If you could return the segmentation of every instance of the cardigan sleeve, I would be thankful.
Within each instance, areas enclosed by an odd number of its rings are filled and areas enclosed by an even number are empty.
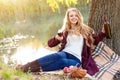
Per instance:
[[[53,47],[57,46],[60,42],[59,40],[54,37],[50,38],[48,41],[48,45],[49,47]]]
[[[94,40],[94,45],[99,45],[97,44],[105,38],[105,33],[101,32],[99,32],[98,35],[93,34],[93,37],[95,41]]]

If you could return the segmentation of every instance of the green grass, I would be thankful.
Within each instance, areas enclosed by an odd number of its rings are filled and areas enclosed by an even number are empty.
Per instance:
[[[32,77],[30,73],[26,74],[18,70],[16,70],[12,68],[7,65],[2,63],[1,61],[0,63],[0,80],[2,79],[3,80],[30,80]]]

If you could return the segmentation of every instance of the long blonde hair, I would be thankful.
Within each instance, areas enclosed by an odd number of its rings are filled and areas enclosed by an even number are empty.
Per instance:
[[[77,13],[78,19],[78,23],[77,21],[75,28],[76,26],[78,33],[79,31],[79,35],[80,33],[83,37],[84,39],[85,37],[87,46],[91,47],[92,49],[94,41],[94,40],[92,36],[92,32],[93,34],[94,30],[88,26],[84,24],[83,19],[83,17],[79,10],[78,10],[75,8],[69,8],[66,12],[66,14],[64,20],[63,25],[61,29],[63,32],[69,31],[67,32],[69,32],[71,28],[71,26],[69,18],[69,12],[71,11],[75,11]],[[76,32],[75,30],[74,32]]]

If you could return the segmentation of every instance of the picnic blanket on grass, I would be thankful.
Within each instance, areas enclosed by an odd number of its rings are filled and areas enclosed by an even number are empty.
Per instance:
[[[98,71],[94,76],[90,76],[94,78],[91,80],[120,80],[120,56],[117,54],[106,45],[105,43],[101,42],[94,48],[94,49],[92,53],[92,56],[96,63],[99,69],[99,73]],[[56,74],[60,75],[64,73],[63,72],[62,70],[58,70],[60,71],[56,71],[44,72],[42,73],[49,74]],[[85,79],[86,78],[82,79],[76,79],[79,80],[88,80],[90,79]],[[64,80],[66,79],[62,79],[60,80]],[[70,80],[72,79],[68,79],[66,80]],[[66,78],[65,76],[64,78]]]
[[[120,56],[117,54],[112,50],[105,44],[102,42],[100,42],[95,48],[92,54],[92,56],[94,59],[99,69],[99,73],[98,71],[94,76],[97,80],[120,80]]]

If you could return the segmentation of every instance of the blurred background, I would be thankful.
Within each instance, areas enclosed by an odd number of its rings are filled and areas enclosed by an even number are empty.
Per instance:
[[[84,22],[87,24],[89,14],[90,4],[90,0],[0,0],[0,60],[4,62],[5,63],[10,64],[14,61],[12,60],[11,62],[11,57],[16,59],[23,60],[24,58],[27,59],[26,62],[25,61],[21,61],[21,63],[26,63],[28,61],[32,60],[48,53],[52,50],[56,51],[57,49],[58,48],[49,49],[47,46],[47,42],[50,37],[54,36],[61,27],[63,23],[63,21],[67,8],[71,7],[75,7],[79,9],[83,15],[84,19]],[[43,50],[42,53],[40,50]],[[34,57],[35,55],[36,53],[36,57]]]

